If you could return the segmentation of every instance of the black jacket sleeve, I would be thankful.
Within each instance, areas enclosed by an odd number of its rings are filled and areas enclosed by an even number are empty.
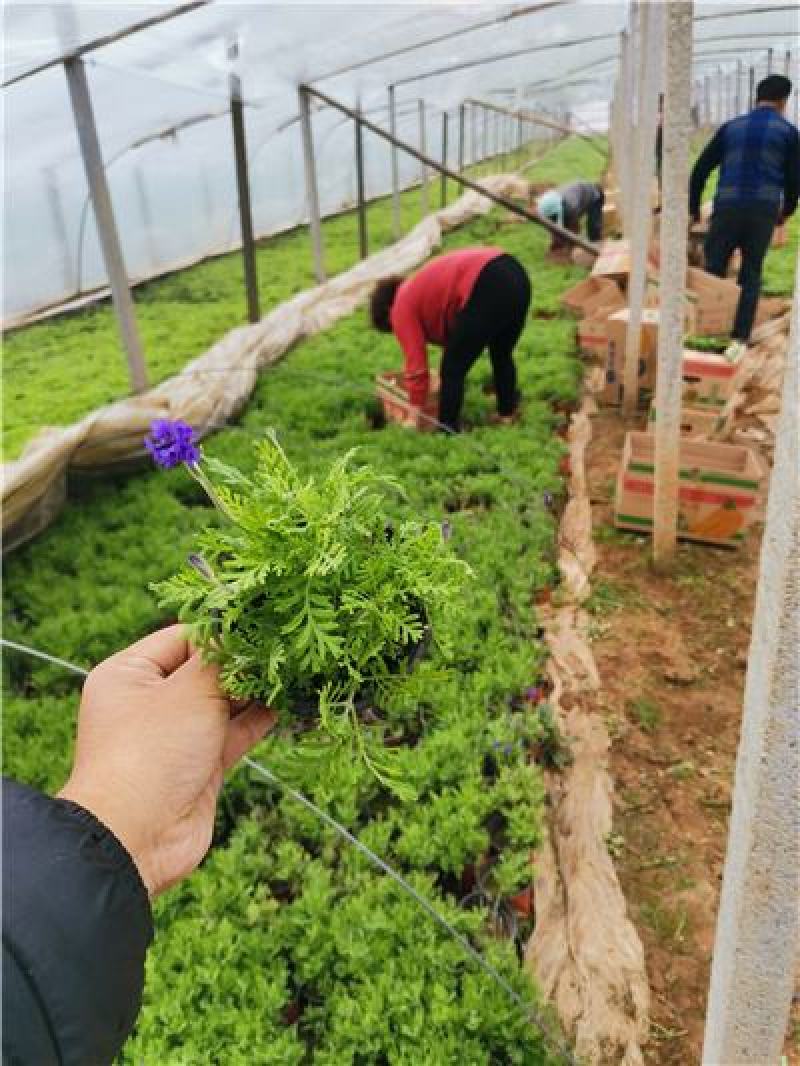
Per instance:
[[[800,196],[800,135],[795,128],[787,157],[782,211],[784,219],[788,219],[796,210]]]
[[[721,126],[709,142],[697,160],[691,173],[689,195],[689,211],[692,218],[700,212],[703,191],[711,173],[722,162],[723,154],[723,136],[724,126]]]
[[[3,1039],[3,1066],[104,1066],[113,1060],[133,1027],[141,1002],[145,954],[152,937],[152,921],[147,893],[131,858],[113,834],[90,813],[70,801],[53,799],[7,779],[3,781]]]

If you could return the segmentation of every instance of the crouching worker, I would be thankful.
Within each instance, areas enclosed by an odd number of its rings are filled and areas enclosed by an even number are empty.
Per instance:
[[[579,233],[581,220],[586,217],[586,234],[589,241],[596,242],[602,238],[603,220],[604,192],[600,184],[588,182],[574,182],[549,191],[541,196],[537,202],[537,210],[542,216],[575,233]],[[551,252],[569,248],[568,242],[554,233],[551,239]]]
[[[499,422],[512,422],[518,406],[517,378],[513,352],[524,326],[531,299],[531,285],[524,267],[512,256],[495,247],[475,247],[452,252],[435,258],[410,278],[390,278],[377,284],[371,299],[371,321],[380,332],[394,332],[405,356],[405,382],[411,404],[422,409],[429,394],[428,343],[444,348],[440,372],[439,422],[452,431],[459,431],[467,373],[487,348],[493,371]]]

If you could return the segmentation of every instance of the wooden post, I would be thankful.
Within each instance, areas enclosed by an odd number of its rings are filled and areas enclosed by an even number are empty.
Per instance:
[[[631,203],[630,241],[631,259],[628,287],[629,314],[626,333],[623,380],[623,413],[631,417],[638,409],[642,313],[646,288],[649,244],[652,218],[651,194],[653,179],[659,81],[659,50],[663,37],[660,32],[663,9],[660,5],[645,3],[640,6],[641,30],[637,69],[638,118],[634,138],[634,154],[635,162]]]
[[[688,218],[689,149],[691,128],[689,82],[692,66],[693,0],[672,0],[665,8],[665,87],[663,125],[660,299],[655,405],[657,415],[655,431],[654,517],[653,552],[656,566],[667,568],[675,556],[678,505],[680,429],[682,397],[682,382]]]
[[[99,238],[111,289],[113,304],[128,364],[132,391],[138,393],[147,389],[147,379],[142,347],[135,316],[135,310],[126,272],[109,190],[108,188],[85,69],[81,58],[65,60],[64,66],[75,123]]]
[[[391,155],[392,214],[392,230],[395,240],[400,238],[401,230],[399,183],[399,168],[398,151],[396,145],[392,144],[390,149]],[[388,93],[389,129],[393,137],[397,138],[396,89],[394,85],[389,85]]]
[[[232,124],[237,188],[242,240],[242,251],[244,267],[248,320],[252,323],[258,322],[260,318],[256,260],[248,175],[246,140],[240,78],[235,74],[231,74],[229,79],[230,95],[230,108]]]
[[[319,198],[315,164],[309,91],[301,85],[298,89],[298,97],[303,148],[305,182],[312,242],[315,275],[319,284],[326,280],[323,253]]]
[[[367,210],[366,204],[363,141],[363,132],[361,120],[358,116],[354,121],[355,139],[355,156],[357,187],[357,209],[360,258],[364,260],[368,257],[368,243]],[[360,102],[357,106],[357,112],[360,117],[361,111]]]
[[[442,150],[441,191],[441,206],[445,207],[447,203],[447,176],[446,169],[448,165],[448,125],[449,117],[446,111],[442,113]]]
[[[797,790],[800,779],[800,656],[800,492],[797,472],[800,467],[797,426],[800,389],[800,299],[795,288],[792,331],[784,374],[782,407],[777,429],[745,686],[743,712],[727,846],[713,955],[702,1062],[707,1066],[738,1063],[779,1063],[788,1023],[800,949],[800,913],[797,896],[800,859]]]
[[[458,171],[461,172],[464,170],[465,160],[465,127],[466,119],[465,104],[462,102],[459,106],[458,146]]]
[[[423,99],[418,100],[419,124],[419,145],[422,158],[427,155],[427,122],[425,104]],[[423,158],[420,160],[421,172],[420,176],[421,184],[421,205],[423,217],[427,215],[430,209],[429,199],[428,170]]]

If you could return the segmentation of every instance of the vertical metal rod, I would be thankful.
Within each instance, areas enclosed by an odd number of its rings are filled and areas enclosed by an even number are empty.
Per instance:
[[[711,94],[711,80],[710,75],[705,75],[704,80],[704,103],[705,123],[708,127],[712,125]]]
[[[70,240],[62,202],[57,183],[57,172],[55,167],[46,167],[43,172],[48,206],[54,232],[63,257],[63,280],[65,293],[72,295],[76,290],[76,280],[74,274]]]
[[[391,160],[392,208],[392,229],[395,240],[400,238],[401,230],[399,183],[399,154],[396,145],[392,144],[390,148]],[[388,92],[389,127],[392,136],[397,137],[396,89],[394,85],[389,85]]]
[[[748,107],[750,109],[754,108],[755,100],[755,71],[753,66],[751,65],[749,69],[749,84]]]
[[[441,158],[443,167],[447,167],[448,163],[448,123],[449,117],[447,111],[442,112],[442,151]],[[443,171],[441,175],[441,206],[445,207],[447,203],[447,174]]]
[[[229,79],[230,107],[241,232],[248,321],[252,323],[259,321],[260,315],[255,248],[248,175],[245,124],[240,79],[238,75],[232,73]]]
[[[784,76],[789,77],[791,68],[791,50],[787,49],[785,53],[784,62]]]
[[[307,89],[301,86],[298,90],[298,97],[303,148],[306,195],[308,205],[315,274],[317,281],[322,284],[326,279],[323,252],[319,197],[314,152],[310,99]]]
[[[137,165],[133,172],[133,179],[141,218],[144,240],[147,247],[150,269],[152,271],[157,271],[159,263],[158,253],[154,237],[154,225],[146,190],[144,174],[141,167]]]
[[[461,103],[459,107],[458,145],[458,170],[460,174],[464,170],[465,158],[465,129],[466,119],[465,104]]]
[[[64,66],[75,123],[99,238],[111,289],[113,304],[128,364],[132,391],[139,393],[148,387],[143,351],[136,321],[134,305],[126,272],[98,137],[85,68],[80,58],[66,60]]]
[[[427,121],[425,103],[422,98],[418,102],[419,126],[419,147],[422,155],[427,155]],[[420,176],[421,184],[421,207],[423,216],[428,215],[430,207],[429,198],[428,168],[424,162],[421,162],[421,172]]]
[[[743,64],[741,59],[737,60],[736,79],[736,100],[735,104],[736,108],[736,114],[739,115],[743,112],[742,101],[742,84]]]
[[[359,245],[360,256],[362,260],[368,257],[368,230],[365,185],[363,136],[363,128],[359,117],[354,121],[355,143],[355,154],[357,189],[357,206]],[[360,100],[356,106],[357,115],[361,114]]]
[[[767,51],[767,74],[768,76],[772,74],[773,66],[773,59],[774,49],[770,46]]]
[[[489,120],[487,110],[483,107],[482,112],[483,121],[482,122],[482,146],[481,161],[484,161],[487,157],[489,149],[489,135],[488,124]]]
[[[672,0],[665,8],[665,87],[663,126],[660,309],[656,379],[655,471],[653,552],[655,565],[667,567],[675,556],[677,530],[684,323],[684,296],[687,249],[688,209],[686,193],[689,172],[690,116],[689,80],[692,64],[692,27],[693,5],[691,0]]]

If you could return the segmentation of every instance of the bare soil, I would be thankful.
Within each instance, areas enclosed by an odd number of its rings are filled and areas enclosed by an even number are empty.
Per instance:
[[[672,575],[658,575],[649,567],[650,539],[612,529],[613,486],[626,427],[618,412],[601,410],[593,422],[593,436],[587,459],[598,562],[592,581],[593,646],[603,686],[597,700],[613,737],[611,766],[615,787],[614,831],[609,841],[632,918],[643,941],[652,996],[650,1041],[644,1050],[646,1061],[664,1066],[684,1066],[700,1062],[710,964],[726,844],[733,774],[739,737],[745,675],[759,559],[760,528],[736,551],[683,543]],[[785,1050],[789,1063],[800,1064],[800,1015],[795,1012]]]

